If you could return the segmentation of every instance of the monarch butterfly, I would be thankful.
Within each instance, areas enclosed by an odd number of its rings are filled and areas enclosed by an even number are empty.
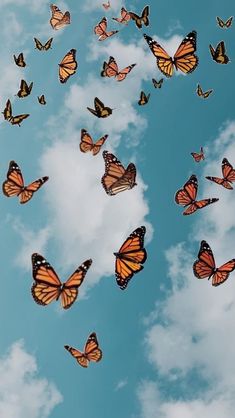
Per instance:
[[[140,106],[144,105],[148,103],[150,96],[150,92],[147,96],[142,90],[140,94],[140,98],[138,102],[138,103]]]
[[[200,153],[198,153],[192,152],[191,154],[194,159],[196,162],[200,162],[200,161],[205,159],[203,148],[202,146],[200,149]]]
[[[87,368],[90,362],[91,361],[95,362],[99,362],[102,358],[102,352],[99,346],[97,338],[96,333],[92,332],[89,336],[85,345],[84,350],[83,352],[80,351],[74,348],[67,345],[63,346],[77,361],[81,366]]]
[[[196,201],[198,186],[197,177],[193,174],[189,179],[184,185],[183,188],[178,190],[175,195],[175,202],[180,205],[181,205],[188,208],[183,212],[183,215],[189,215],[193,213],[199,209],[203,208],[206,206],[216,202],[220,199],[216,198],[213,198],[205,199],[198,201]]]
[[[133,64],[126,67],[120,71],[119,70],[115,59],[111,56],[110,55],[108,63],[106,62],[103,63],[103,69],[101,73],[101,76],[104,77],[115,77],[118,82],[123,81],[131,70],[135,67],[136,64]]]
[[[20,53],[18,57],[17,57],[14,55],[13,54],[14,60],[16,65],[20,67],[25,67],[26,65],[23,54],[24,53]]]
[[[36,303],[44,306],[61,297],[61,304],[64,309],[70,308],[77,298],[78,294],[78,289],[82,283],[86,274],[92,263],[91,259],[87,260],[75,270],[75,272],[70,276],[66,282],[62,283],[53,268],[45,258],[38,253],[34,253],[32,256],[32,272],[35,282],[32,287],[31,290],[32,295]]]
[[[164,80],[163,79],[162,77],[158,82],[157,80],[153,78],[152,81],[154,87],[160,89],[162,86]]]
[[[129,12],[129,14],[132,20],[134,20],[136,25],[139,29],[142,28],[142,24],[146,25],[144,26],[149,26],[149,7],[148,5],[143,8],[141,16],[139,16],[133,12]]]
[[[198,83],[196,91],[198,96],[205,99],[209,97],[209,95],[214,91],[211,89],[209,90],[205,92],[204,93],[200,85]]]
[[[113,110],[115,110],[108,107],[104,106],[104,103],[96,97],[95,96],[94,103],[95,110],[88,107],[87,108],[91,113],[99,118],[105,118],[111,115]]]
[[[28,97],[26,96],[30,95],[33,85],[33,82],[30,83],[30,85],[27,84],[25,80],[21,80],[20,89],[17,94],[18,97],[21,98]]]
[[[231,184],[229,183],[235,182],[235,170],[233,167],[225,157],[222,161],[222,170],[223,178],[214,177],[208,176],[205,178],[216,183],[222,186],[227,189],[232,190],[233,188]]]
[[[221,18],[217,16],[216,19],[218,24],[221,28],[225,28],[226,29],[228,28],[232,25],[233,17],[232,15],[231,17],[227,19],[228,20],[224,22]]]
[[[126,190],[131,189],[138,184],[135,183],[136,173],[136,166],[132,163],[129,164],[126,169],[123,166],[119,160],[111,153],[104,151],[103,156],[105,163],[105,173],[102,178],[101,182],[105,190],[108,195],[115,195]]]
[[[67,11],[64,13],[60,12],[62,11],[55,5],[53,4],[49,7],[51,8],[52,16],[50,20],[50,23],[53,29],[57,30],[62,28],[67,25],[70,24],[70,15],[69,11]]]
[[[46,102],[44,94],[43,95],[36,97],[38,98],[38,102],[42,105],[46,105]]]
[[[66,83],[69,77],[75,73],[77,68],[76,53],[76,49],[71,49],[64,57],[60,63],[59,66],[59,79],[61,83]]]
[[[6,105],[4,111],[2,112],[4,116],[4,119],[11,123],[12,125],[16,125],[20,126],[20,123],[30,115],[28,114],[23,114],[15,116],[12,116],[12,108],[10,100],[8,99],[6,103]]]
[[[121,18],[111,18],[121,24],[126,24],[130,21],[131,17],[129,12],[123,7],[121,9]]]
[[[34,38],[35,44],[35,49],[37,49],[41,51],[46,51],[50,49],[51,49],[51,45],[53,40],[53,38],[50,38],[44,45],[36,38]]]
[[[108,0],[108,2],[107,3],[103,3],[102,5],[105,10],[108,10],[111,6],[110,1]]]
[[[196,48],[196,43],[197,35],[196,31],[192,31],[185,37],[179,46],[173,58],[168,55],[168,54],[161,46],[157,41],[155,41],[149,36],[145,34],[143,35],[149,46],[149,47],[157,60],[157,65],[160,71],[167,77],[171,77],[173,74],[174,65],[176,70],[181,70],[182,72],[187,74],[193,72],[196,68],[198,64],[198,58],[195,54]]]
[[[102,146],[108,137],[108,135],[105,135],[98,140],[94,143],[91,137],[88,132],[84,129],[81,130],[81,135],[80,150],[85,153],[91,150],[94,156],[98,154]]]
[[[198,255],[198,260],[195,261],[193,265],[193,271],[195,276],[199,279],[208,278],[208,281],[212,276],[212,286],[218,286],[225,282],[228,278],[230,273],[235,269],[235,259],[232,259],[218,268],[216,267],[214,258],[213,253],[208,243],[205,240],[201,241],[200,249]]]
[[[7,180],[3,182],[2,188],[4,195],[8,197],[19,196],[19,203],[23,204],[27,203],[33,196],[33,194],[50,178],[46,176],[40,178],[26,186],[24,185],[24,181],[22,173],[18,165],[15,161],[10,161],[8,170],[7,175]]]
[[[226,54],[225,44],[224,41],[222,41],[216,46],[215,50],[211,44],[209,46],[211,55],[213,60],[219,64],[227,64],[230,60],[228,56]]]
[[[132,232],[122,245],[118,252],[114,254],[116,258],[115,267],[116,280],[119,287],[123,290],[126,288],[129,282],[133,275],[137,273],[143,269],[143,265],[147,258],[147,253],[144,247],[144,238],[146,231],[145,226],[141,226]]]
[[[94,27],[94,33],[98,36],[98,41],[103,41],[109,37],[113,36],[115,34],[119,32],[117,30],[108,32],[106,31],[107,27],[107,21],[106,17],[103,17],[101,21]]]

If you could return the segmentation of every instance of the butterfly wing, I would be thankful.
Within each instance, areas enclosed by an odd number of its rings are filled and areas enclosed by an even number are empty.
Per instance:
[[[2,112],[4,116],[4,119],[9,121],[11,119],[12,115],[12,108],[10,100],[8,99],[6,103],[6,105],[4,111]]]
[[[103,17],[101,21],[94,27],[94,32],[98,37],[99,35],[98,40],[101,41],[105,40],[108,36],[107,31],[106,33],[107,25],[107,21],[106,17]]]
[[[226,54],[225,46],[224,41],[221,41],[217,46],[215,50],[213,48],[210,44],[210,49],[213,60],[220,64],[227,64],[230,60],[228,56]]]
[[[173,61],[171,57],[168,54],[161,46],[159,43],[149,36],[145,34],[143,35],[150,49],[157,60],[157,65],[160,71],[167,77],[171,77],[173,74]]]
[[[123,7],[122,6],[121,13],[121,18],[111,18],[116,21],[117,21],[117,22],[122,24],[126,24],[130,21],[131,17],[129,12]]]
[[[162,86],[164,80],[163,79],[162,77],[158,82],[156,79],[152,78],[152,82],[154,87],[160,89]]]
[[[25,67],[26,65],[24,58],[23,53],[22,54],[21,52],[17,58],[14,54],[14,60],[17,66],[21,67]]]
[[[227,21],[225,23],[225,27],[228,28],[232,25],[233,17],[232,15],[228,20],[227,18]]]
[[[7,174],[7,180],[3,182],[2,188],[4,195],[8,197],[17,196],[21,193],[24,187],[24,181],[22,173],[18,165],[15,161],[10,161],[9,166],[9,168]]]
[[[84,351],[86,357],[89,361],[98,362],[102,359],[102,352],[99,346],[96,334],[94,332],[90,334],[86,343]]]
[[[108,195],[115,195],[121,192],[132,188],[136,185],[135,181],[136,175],[136,169],[134,164],[129,164],[126,171],[120,161],[112,154],[104,150],[103,156],[105,163],[105,173],[102,178],[101,182],[105,190]]]
[[[117,76],[118,74],[118,67],[116,61],[113,57],[110,56],[109,59],[108,63],[104,62],[103,67],[103,71],[101,72],[101,76],[104,77],[110,77]]]
[[[230,273],[235,269],[235,259],[231,259],[231,260],[216,269],[216,271],[213,276],[212,281],[212,285],[214,286],[218,286],[225,282],[228,278]]]
[[[59,8],[55,5],[53,4],[49,7],[51,8],[52,16],[50,20],[50,23],[53,29],[57,30],[62,28],[67,25],[70,24],[70,15],[69,11],[67,11],[63,14]]]
[[[84,353],[74,348],[67,345],[64,346],[64,347],[77,361],[82,367],[87,368],[89,364],[89,360],[85,357]]]
[[[189,215],[195,212],[196,210],[201,209],[205,207],[218,201],[220,199],[216,198],[210,198],[206,199],[201,199],[203,200],[193,202],[183,213],[183,215]]]
[[[117,81],[119,81],[119,82],[124,80],[129,73],[136,65],[137,64],[133,64],[131,65],[130,65],[126,67],[120,71],[118,73],[116,77]]]
[[[149,6],[147,6],[149,5],[145,6],[142,12],[142,14],[141,19],[145,26],[149,26],[149,17],[148,19],[149,13]]]
[[[200,162],[200,161],[205,159],[203,149],[201,146],[200,153],[198,153],[192,152],[191,154],[196,162]]]
[[[138,104],[141,106],[146,104],[147,102],[147,97],[143,91],[141,91],[140,96],[140,100],[139,98]]]
[[[193,72],[196,68],[198,64],[198,58],[195,54],[196,50],[196,45],[197,35],[196,31],[192,31],[184,38],[177,50],[174,56],[173,62],[177,70],[181,70],[183,73],[187,74]]]
[[[214,91],[211,89],[209,90],[205,92],[204,93],[200,85],[198,83],[197,88],[197,90],[196,91],[199,97],[201,97],[205,99],[209,97],[209,95]]]
[[[200,249],[198,255],[198,259],[194,262],[193,267],[193,271],[195,276],[200,279],[207,278],[209,279],[214,273],[216,268],[213,253],[209,245],[205,240],[201,241]]]
[[[22,204],[27,203],[33,196],[34,193],[39,190],[46,181],[48,181],[49,177],[45,176],[43,177],[38,179],[27,186],[22,190],[19,196],[21,205]]]
[[[183,188],[178,190],[175,195],[175,202],[180,205],[185,206],[183,207],[190,205],[196,200],[198,187],[197,177],[193,174],[189,179],[184,185]]]
[[[16,125],[20,126],[20,125],[22,121],[30,116],[29,114],[24,114],[20,115],[12,116],[9,120],[9,121],[12,125]]]
[[[75,271],[63,285],[61,291],[61,303],[63,308],[65,309],[69,309],[75,301],[77,299],[78,293],[78,289],[81,285],[84,279],[86,274],[92,263],[91,259],[85,261],[82,265],[78,267]]]
[[[235,180],[235,171],[233,167],[225,157],[222,162],[222,171],[224,179],[228,181],[229,182],[234,182]]]
[[[108,135],[104,135],[104,136],[100,138],[100,139],[95,142],[92,148],[92,150],[93,156],[97,155],[99,153],[102,146],[105,142],[108,137]]]
[[[149,12],[149,6],[145,6],[145,7],[142,12],[141,16],[139,16],[135,13],[133,12],[129,12],[129,14],[132,20],[134,20],[136,25],[139,29],[142,28],[142,23],[146,25],[144,26],[148,26],[149,24],[149,18],[148,20]]]
[[[50,49],[51,49],[51,45],[53,40],[53,38],[50,38],[45,44],[43,49],[46,51]]]
[[[102,112],[103,112],[105,107],[103,102],[97,97],[95,97],[94,101],[94,105],[96,112],[99,116],[100,117],[102,116]]]
[[[34,38],[35,44],[35,49],[41,50],[40,51],[44,49],[44,47],[40,41],[36,38]]]
[[[87,107],[88,110],[94,115],[100,118],[101,117],[100,114],[97,113],[94,109]]]
[[[46,105],[46,103],[45,96],[43,95],[39,96],[38,97],[38,102],[42,105]]]
[[[81,130],[81,135],[80,150],[85,153],[92,150],[93,146],[93,141],[91,137],[88,132],[84,129]]]
[[[61,83],[63,83],[67,82],[68,78],[75,73],[77,68],[76,53],[76,49],[71,49],[64,57],[59,65],[59,79]]]
[[[21,80],[20,89],[17,94],[18,97],[21,98],[27,97],[31,92],[33,85],[33,83],[31,83],[28,87],[28,85],[25,80]]]

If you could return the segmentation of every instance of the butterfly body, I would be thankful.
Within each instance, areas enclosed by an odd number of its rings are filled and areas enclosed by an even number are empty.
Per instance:
[[[135,23],[137,27],[137,28],[141,29],[142,28],[142,24],[146,25],[144,26],[149,26],[149,6],[145,6],[143,10],[142,11],[141,16],[140,16],[133,12],[129,12],[130,17]]]
[[[28,85],[25,80],[21,80],[20,89],[17,94],[18,97],[21,98],[28,97],[26,96],[30,95],[33,85],[33,82],[32,82]]]
[[[95,109],[94,109],[87,107],[88,110],[94,115],[99,118],[105,118],[111,115],[113,110],[113,109],[110,108],[104,105],[104,104],[101,100],[96,97],[95,97],[94,101],[94,105]]]
[[[66,345],[64,347],[76,360],[81,367],[87,368],[89,365],[90,361],[97,362],[99,362],[102,358],[102,352],[99,346],[97,338],[96,333],[92,332],[89,336],[83,351],[81,351],[77,349],[70,346]]]
[[[224,41],[222,41],[216,46],[215,50],[211,44],[210,43],[209,47],[212,58],[216,63],[221,64],[227,64],[230,60],[228,56],[226,54],[225,44]]]
[[[205,178],[220,185],[227,189],[232,190],[233,188],[234,187],[230,184],[234,182],[235,182],[235,170],[233,167],[225,157],[222,161],[222,170],[223,178],[208,176]]]
[[[103,156],[105,163],[105,173],[102,178],[101,181],[106,193],[111,196],[115,195],[126,190],[132,189],[133,187],[137,185],[135,181],[136,177],[136,166],[132,163],[129,164],[126,169],[123,166],[119,160],[111,153],[104,151]]]
[[[119,71],[116,61],[111,55],[109,58],[108,64],[107,62],[104,62],[103,65],[103,69],[101,73],[101,76],[104,77],[115,77],[118,82],[123,81],[131,70],[135,67],[136,64],[134,64],[130,65]]]
[[[69,24],[70,24],[70,15],[69,11],[64,12],[66,13],[61,12],[61,10],[55,5],[53,4],[49,7],[51,8],[52,16],[50,20],[51,27],[56,30],[60,29]]]
[[[53,40],[53,38],[50,38],[44,45],[36,38],[34,38],[35,44],[35,49],[38,49],[40,51],[46,51],[50,49],[51,49],[51,45]]]
[[[106,17],[103,17],[101,21],[96,25],[94,29],[94,33],[98,36],[98,41],[103,41],[117,33],[119,32],[117,30],[113,31],[107,32],[107,21]]]
[[[20,53],[18,57],[17,58],[14,54],[13,58],[14,57],[15,64],[20,67],[25,67],[26,65],[24,58],[23,53]]]

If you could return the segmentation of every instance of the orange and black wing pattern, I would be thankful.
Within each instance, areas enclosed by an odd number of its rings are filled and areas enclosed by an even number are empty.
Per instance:
[[[85,153],[90,151],[92,152],[94,156],[98,154],[99,153],[102,146],[108,137],[108,135],[105,135],[98,140],[94,143],[91,137],[88,132],[84,129],[82,129],[81,132],[81,137],[80,148],[81,152]]]
[[[119,32],[117,30],[113,31],[107,32],[107,21],[106,17],[103,17],[101,21],[94,27],[94,32],[98,37],[98,41],[103,41],[117,33]]]
[[[66,13],[61,12],[61,10],[55,5],[53,4],[50,6],[52,14],[50,21],[51,27],[56,30],[60,29],[69,24],[70,24],[70,15],[69,11],[64,12]]]
[[[125,169],[121,163],[113,154],[107,151],[103,151],[103,156],[105,163],[105,173],[101,180],[103,186],[105,190],[108,195],[115,195],[126,190],[132,189],[136,185],[135,181],[136,175],[136,168],[134,164],[130,163],[126,169]]]
[[[76,49],[71,49],[64,57],[60,63],[59,66],[59,79],[61,83],[66,83],[70,76],[74,74],[76,71],[78,65],[76,59]]]
[[[199,153],[193,152],[191,154],[192,156],[196,162],[200,162],[200,161],[205,159],[204,151],[203,150],[203,146],[202,148],[201,146],[200,151]]]
[[[132,64],[119,71],[116,61],[111,55],[109,58],[108,64],[107,62],[104,62],[103,65],[103,69],[101,73],[101,76],[104,77],[116,77],[116,80],[119,81],[119,82],[124,80],[130,71],[134,68],[136,64]]]
[[[215,50],[214,48],[210,43],[209,47],[212,58],[216,63],[221,64],[227,64],[231,61],[230,60],[226,53],[226,50],[224,41],[222,41],[216,46]]]
[[[197,87],[196,92],[198,96],[205,99],[208,98],[213,91],[213,89],[211,89],[207,91],[203,92],[203,91],[200,85],[198,83]]]
[[[66,345],[64,347],[77,361],[79,365],[85,368],[89,366],[90,361],[97,362],[99,362],[102,358],[102,352],[99,346],[97,338],[96,333],[92,332],[89,336],[85,346],[83,352],[70,346]]]
[[[235,182],[235,170],[233,167],[225,157],[222,161],[222,170],[223,178],[216,177],[210,176],[206,176],[206,180],[207,179],[220,185],[227,189],[232,190],[233,188],[232,184],[231,183]]]
[[[18,57],[14,55],[13,57],[14,57],[15,64],[20,67],[25,67],[26,65],[26,63],[24,59],[23,53],[20,53],[18,56]]]
[[[149,5],[145,6],[142,12],[141,16],[140,16],[133,12],[129,12],[130,17],[135,23],[139,30],[140,28],[141,30],[143,23],[145,26],[149,26]]]
[[[117,253],[114,254],[116,258],[115,267],[116,280],[119,287],[123,290],[126,288],[129,282],[133,275],[137,273],[143,269],[143,265],[147,258],[147,253],[144,247],[144,238],[146,231],[145,226],[141,226],[131,233],[125,241]]]
[[[216,18],[218,26],[223,29],[227,29],[232,25],[233,17],[232,15],[231,17],[226,20],[228,21],[224,21],[219,17],[217,16]]]
[[[122,6],[121,13],[121,17],[119,18],[111,18],[121,24],[126,24],[130,21],[131,17],[129,12],[123,7]]]

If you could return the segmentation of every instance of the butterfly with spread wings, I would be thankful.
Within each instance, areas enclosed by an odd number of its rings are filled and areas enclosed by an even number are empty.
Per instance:
[[[211,44],[210,43],[209,47],[212,58],[216,63],[221,64],[226,64],[231,61],[230,60],[228,56],[226,54],[225,44],[224,41],[222,41],[216,46],[215,50]]]
[[[232,15],[231,17],[226,20],[228,21],[224,21],[219,17],[217,15],[216,19],[219,27],[225,29],[227,29],[232,25],[233,17]]]
[[[50,49],[51,49],[51,45],[53,40],[53,38],[50,38],[44,45],[36,38],[34,38],[35,44],[35,49],[38,49],[40,51],[46,51]]]
[[[95,109],[94,109],[87,107],[88,110],[94,115],[99,118],[105,118],[111,115],[114,109],[112,109],[104,105],[104,104],[101,100],[96,97],[95,97],[94,101],[94,105]]]
[[[200,161],[205,159],[204,150],[203,152],[203,147],[200,147],[200,151],[199,153],[193,152],[191,154],[192,156],[196,162],[200,162]]]
[[[158,82],[156,79],[152,78],[152,82],[155,89],[156,88],[161,89],[162,87],[162,85],[164,80],[162,77]]]
[[[43,95],[36,97],[38,98],[38,102],[42,105],[46,105],[46,102],[44,94],[41,94]]]
[[[118,252],[114,254],[116,258],[115,267],[116,280],[119,287],[123,290],[126,288],[129,282],[133,275],[137,273],[143,269],[143,265],[147,258],[147,253],[144,247],[144,238],[146,231],[145,226],[141,226],[132,232],[122,245]]]
[[[61,304],[64,309],[69,309],[78,297],[78,289],[81,285],[84,279],[86,274],[92,263],[91,259],[84,261],[67,280],[66,282],[62,283],[54,269],[44,257],[38,253],[34,253],[32,256],[32,274],[35,281],[31,289],[32,296],[37,304],[45,306],[52,302],[61,298]]]
[[[222,161],[222,170],[223,178],[207,176],[206,179],[207,179],[220,185],[227,189],[232,190],[233,188],[234,187],[230,184],[233,182],[235,182],[235,170],[233,167],[225,157]]]
[[[84,350],[83,352],[74,348],[70,346],[66,345],[64,347],[77,361],[79,365],[85,368],[89,366],[90,361],[95,362],[99,362],[102,358],[102,352],[99,346],[97,338],[96,333],[92,332],[89,336],[85,345]]]
[[[150,96],[150,92],[147,96],[142,90],[140,94],[140,98],[138,102],[138,103],[140,106],[145,105],[148,103]]]
[[[23,53],[20,53],[18,57],[17,57],[14,55],[13,54],[14,60],[16,65],[20,67],[25,67],[26,65],[26,63],[24,59]]]
[[[150,49],[157,60],[157,65],[160,71],[167,77],[172,77],[174,68],[181,71],[186,74],[193,72],[196,68],[198,64],[198,57],[195,55],[197,35],[196,31],[192,31],[185,37],[179,46],[173,58],[163,49],[159,43],[149,36],[145,34],[143,35],[148,44]]]
[[[4,116],[4,119],[11,123],[12,125],[16,125],[20,126],[21,122],[29,116],[29,114],[24,114],[13,116],[12,113],[12,108],[10,100],[8,99],[6,103],[6,105],[4,111],[2,112]]]
[[[119,32],[117,30],[113,31],[107,32],[107,21],[106,17],[103,17],[101,21],[94,27],[94,32],[98,37],[98,41],[103,41],[108,38]]]
[[[107,3],[103,3],[102,5],[105,10],[106,10],[110,9],[111,5],[109,0],[108,1]]]
[[[76,59],[76,49],[71,49],[64,57],[60,63],[59,66],[59,79],[61,83],[66,83],[70,76],[72,76],[76,71],[78,65]]]
[[[28,97],[26,96],[30,95],[33,85],[33,82],[32,82],[28,85],[26,81],[25,80],[21,80],[20,89],[17,94],[18,97],[21,98]]]
[[[134,21],[136,25],[139,29],[142,28],[142,25],[149,26],[149,7],[147,4],[142,11],[141,16],[140,16],[133,12],[129,12],[129,14],[132,20],[134,20]]]
[[[197,87],[196,92],[198,96],[205,99],[208,98],[213,91],[213,89],[211,89],[207,91],[203,92],[203,91],[200,85],[198,83]]]
[[[197,201],[196,199],[197,195],[198,186],[197,177],[193,174],[189,179],[184,185],[183,188],[178,190],[175,195],[175,202],[178,204],[187,208],[183,213],[183,215],[189,215],[200,209],[204,208],[204,207],[216,202],[220,199],[216,198],[210,198]]]
[[[2,189],[5,196],[10,197],[19,196],[19,203],[23,204],[27,203],[33,196],[49,178],[49,177],[45,176],[40,178],[26,186],[25,187],[23,176],[21,171],[18,165],[14,160],[9,163],[9,168],[7,174],[7,180],[3,182]]]
[[[105,173],[102,178],[101,182],[107,194],[111,196],[132,188],[138,184],[135,182],[136,176],[136,166],[132,163],[129,164],[126,169],[125,169],[121,163],[113,154],[107,151],[103,151],[103,156],[105,163]]]
[[[121,24],[126,24],[130,21],[131,17],[129,12],[123,7],[121,9],[121,17],[119,18],[112,18],[112,20],[114,20]]]
[[[115,59],[111,56],[110,55],[108,63],[106,62],[103,63],[103,69],[101,72],[101,76],[104,77],[115,77],[116,80],[119,81],[119,82],[124,80],[129,73],[136,65],[137,64],[134,64],[130,65],[119,71],[118,66]]]
[[[81,132],[81,137],[80,148],[81,152],[85,153],[91,151],[93,154],[93,156],[97,155],[99,153],[102,146],[105,142],[108,137],[108,135],[105,135],[99,139],[95,142],[94,143],[88,132],[84,129],[82,129]]]
[[[219,267],[216,267],[214,258],[213,253],[208,243],[205,240],[201,241],[200,249],[198,255],[198,259],[194,262],[193,267],[193,271],[195,276],[199,279],[209,278],[208,279],[212,278],[212,286],[218,286],[225,282],[228,278],[230,273],[235,269],[235,259],[231,259],[226,263]]]
[[[66,13],[61,12],[61,11],[55,4],[50,5],[52,16],[50,20],[50,23],[53,29],[57,30],[62,28],[69,24],[70,24],[70,12],[68,11],[64,12]]]

